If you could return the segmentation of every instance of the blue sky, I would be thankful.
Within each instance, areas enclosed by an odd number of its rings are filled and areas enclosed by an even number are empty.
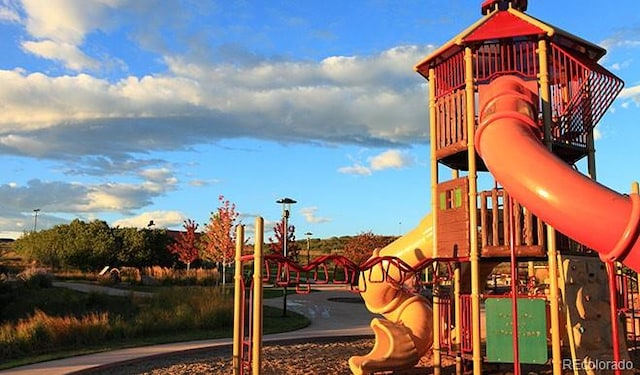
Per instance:
[[[311,231],[314,237],[349,235],[371,230],[377,234],[398,235],[411,229],[430,210],[427,82],[412,70],[414,65],[480,17],[480,0],[241,1],[155,0],[0,0],[0,163],[3,171],[0,183],[0,237],[15,236],[34,228],[34,209],[39,208],[38,230],[75,219],[102,219],[112,225],[144,227],[151,219],[160,227],[179,229],[186,218],[204,224],[218,205],[219,194],[235,203],[244,223],[252,226],[256,215],[264,216],[269,230],[282,214],[276,200],[286,196],[297,200],[291,211],[290,223],[296,225],[298,238]],[[600,0],[572,1],[530,0],[528,14],[602,46],[610,51],[600,62],[625,81],[625,89],[596,129],[598,180],[616,190],[626,193],[632,181],[640,178],[640,6],[637,0],[626,0],[604,5]]]

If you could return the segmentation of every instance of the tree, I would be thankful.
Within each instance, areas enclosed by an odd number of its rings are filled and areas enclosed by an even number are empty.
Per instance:
[[[284,230],[284,218],[274,226],[274,238],[269,237],[269,246],[271,253],[284,256],[284,237],[285,239]],[[288,225],[287,238],[287,258],[297,262],[299,254],[300,248],[295,238],[295,225]]]
[[[187,269],[187,273],[189,272],[191,263],[199,258],[198,243],[198,238],[196,232],[199,225],[189,218],[188,220],[184,221],[183,227],[185,231],[179,233],[177,241],[169,245],[168,248],[169,252],[177,255],[180,261],[186,264]]]
[[[236,227],[241,224],[236,223],[239,214],[236,210],[236,205],[225,199],[223,195],[219,195],[218,200],[220,205],[216,212],[212,212],[208,223],[205,228],[202,238],[202,256],[207,259],[217,262],[222,263],[223,286],[226,282],[225,271],[227,264],[233,263],[235,250],[236,232]]]
[[[368,259],[372,255],[372,251],[376,249],[380,249],[391,243],[395,238],[393,237],[376,235],[369,231],[367,232],[363,232],[349,239],[345,245],[343,255],[355,263],[360,264]]]

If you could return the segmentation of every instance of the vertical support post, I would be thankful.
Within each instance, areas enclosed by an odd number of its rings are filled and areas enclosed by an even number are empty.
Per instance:
[[[285,208],[283,211],[283,230],[284,234],[283,243],[283,255],[286,260],[288,260],[288,226],[289,210]],[[283,287],[283,311],[282,316],[285,317],[287,316],[287,303],[288,289],[286,283]],[[287,262],[283,266],[283,271],[286,282],[288,283],[289,277],[289,267]]]
[[[429,80],[430,84],[429,93],[429,106],[430,146],[431,190],[433,219],[433,239],[432,258],[437,259],[438,255],[438,235],[437,237],[438,219],[437,211],[438,207],[437,190],[438,182],[438,162],[436,152],[437,139],[438,135],[437,130],[436,114],[435,85],[435,68],[429,68]],[[432,286],[433,298],[433,307],[432,311],[433,315],[433,343],[432,347],[433,359],[432,367],[435,375],[439,375],[441,363],[440,348],[440,324],[438,292],[437,262],[434,262],[433,269],[433,282]]]
[[[616,279],[616,270],[617,268],[614,262],[609,260],[605,262],[608,278],[608,285],[610,300],[610,312],[611,326],[612,346],[614,363],[620,364],[620,352],[619,331],[617,311],[617,302]],[[617,365],[614,370],[614,375],[620,375],[620,369]]]
[[[243,309],[245,296],[244,289],[244,283],[242,271],[243,265],[241,260],[244,241],[244,225],[238,225],[236,229],[235,265],[234,284],[234,314],[233,345],[233,353],[232,366],[234,375],[240,375],[242,364],[242,341],[244,334],[243,330],[244,326],[244,313]]]
[[[550,289],[549,296],[551,328],[552,350],[552,361],[553,375],[562,375],[561,360],[561,350],[560,321],[559,316],[560,314],[558,276],[559,272],[557,258],[558,260],[558,253],[556,247],[556,232],[554,228],[548,225],[547,230],[548,269],[549,268]]]
[[[480,325],[480,290],[479,267],[478,237],[476,234],[478,225],[477,221],[477,175],[475,141],[475,84],[473,74],[473,54],[470,47],[466,47],[464,56],[465,66],[466,121],[467,125],[468,169],[469,193],[469,227],[470,232],[470,253],[469,257],[471,272],[471,296],[472,344],[473,374],[482,374],[481,332]]]
[[[462,327],[461,304],[460,297],[461,267],[460,262],[455,262],[453,279],[454,283],[454,300],[453,298],[454,308],[455,336],[456,338],[455,342],[456,348],[456,374],[462,374]]]
[[[596,175],[595,152],[595,144],[593,130],[590,130],[587,135],[587,153],[588,173],[590,178],[595,181],[596,179]]]
[[[561,360],[560,324],[559,315],[558,270],[556,240],[556,233],[554,228],[547,224],[547,248],[550,284],[550,294],[549,292],[552,347],[552,361],[553,375],[562,375]],[[550,89],[547,52],[547,44],[545,40],[538,41],[538,50],[540,70],[539,77],[540,95],[544,125],[544,137],[545,145],[550,149],[552,148],[551,139],[551,114]]]
[[[440,291],[439,282],[439,262],[433,262],[433,285],[432,289],[433,297],[432,301],[433,325],[433,348],[432,346],[433,355],[432,366],[434,375],[439,375],[441,372],[441,350],[440,333],[441,329],[440,304],[440,299],[439,295]]]
[[[263,255],[264,229],[264,219],[258,216],[255,221],[254,266],[253,284],[254,290],[253,313],[253,327],[252,362],[252,375],[260,375],[261,370],[262,350],[263,322],[263,289],[262,266],[264,259]]]
[[[609,282],[609,305],[611,317],[611,342],[613,346],[613,359],[614,363],[620,363],[620,335],[618,331],[618,294],[616,290],[616,274],[617,268],[615,262],[609,260],[605,262],[607,269],[607,275]],[[614,374],[618,375],[620,374],[620,370],[617,365],[614,370]]]
[[[429,115],[430,137],[430,158],[431,180],[431,212],[433,212],[432,224],[433,232],[433,241],[432,258],[437,259],[437,237],[438,217],[437,212],[438,206],[437,189],[439,180],[438,171],[438,163],[436,151],[437,139],[438,135],[437,131],[436,112],[435,85],[435,69],[431,68],[429,70],[429,80],[430,84],[429,93]]]
[[[519,342],[518,309],[518,288],[519,284],[518,275],[518,267],[515,250],[515,239],[516,235],[515,216],[515,210],[513,198],[509,195],[507,204],[510,206],[508,221],[509,219],[509,240],[511,268],[512,318],[512,332],[514,375],[520,375]]]

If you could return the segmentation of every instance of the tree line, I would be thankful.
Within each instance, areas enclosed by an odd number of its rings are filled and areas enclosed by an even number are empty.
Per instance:
[[[219,205],[216,211],[212,212],[202,231],[198,231],[199,225],[192,220],[185,220],[182,231],[171,231],[164,229],[110,227],[105,221],[97,220],[86,222],[76,219],[68,224],[57,225],[49,229],[27,233],[14,242],[14,248],[17,253],[24,257],[49,267],[61,269],[78,269],[84,271],[97,271],[105,266],[118,267],[124,266],[140,268],[152,266],[189,268],[196,262],[208,264],[216,263],[225,268],[233,262],[235,254],[236,228],[240,224],[236,205],[220,195],[218,199]],[[395,237],[375,235],[371,232],[363,232],[356,236],[333,237],[325,240],[311,239],[309,244],[314,248],[314,253],[333,253],[339,251],[356,263],[360,263],[368,258],[374,248],[381,248],[393,241]],[[287,242],[287,256],[298,263],[300,250],[307,247],[307,240],[295,240],[295,225],[289,225],[285,230],[283,222],[278,222],[273,229],[274,235],[268,239],[267,252],[283,254],[285,238]]]

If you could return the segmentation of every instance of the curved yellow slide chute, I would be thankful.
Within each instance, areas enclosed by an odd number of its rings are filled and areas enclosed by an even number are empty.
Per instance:
[[[402,280],[406,275],[395,267],[375,266],[360,275],[359,287],[367,308],[374,313],[383,315],[384,319],[374,318],[371,323],[375,336],[375,345],[368,355],[351,357],[349,363],[351,371],[355,374],[366,374],[378,371],[397,370],[414,367],[432,346],[432,312],[430,303],[423,297],[414,293],[402,284],[412,280]],[[382,249],[373,251],[372,258],[390,256],[398,258],[408,265],[413,267],[431,258],[433,238],[432,216],[427,214],[418,226],[408,233]]]

